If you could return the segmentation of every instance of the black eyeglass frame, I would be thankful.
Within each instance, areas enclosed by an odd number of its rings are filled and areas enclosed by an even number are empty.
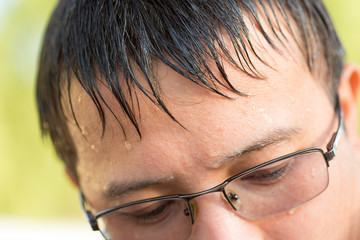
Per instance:
[[[338,146],[342,133],[344,124],[343,121],[343,115],[338,98],[336,96],[336,102],[335,111],[338,115],[339,121],[338,127],[336,131],[332,136],[329,142],[326,147],[328,149],[325,153],[323,149],[317,147],[313,147],[287,154],[258,165],[247,170],[230,177],[220,184],[216,186],[206,190],[199,192],[191,194],[175,195],[169,195],[146,199],[144,199],[124,204],[101,211],[94,215],[86,208],[85,199],[83,194],[80,189],[80,195],[81,205],[86,215],[91,226],[93,231],[97,231],[100,230],[97,221],[97,219],[106,214],[123,208],[138,204],[162,200],[183,199],[187,203],[187,207],[190,215],[192,224],[194,223],[194,211],[192,205],[190,201],[195,198],[205,194],[217,192],[222,192],[228,203],[236,210],[231,201],[225,191],[225,186],[232,181],[244,175],[257,170],[268,165],[285,159],[304,154],[312,152],[319,152],[323,154],[325,160],[328,168],[329,166],[329,162],[335,157]],[[303,203],[300,204],[294,207],[294,208],[300,205],[305,204]]]

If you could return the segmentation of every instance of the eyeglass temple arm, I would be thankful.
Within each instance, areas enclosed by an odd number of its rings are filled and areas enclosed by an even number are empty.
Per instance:
[[[95,218],[93,214],[89,211],[87,209],[85,205],[85,200],[84,195],[82,191],[80,191],[80,195],[81,203],[82,208],[86,215],[91,226],[93,231],[95,231],[99,230],[99,228]]]
[[[329,151],[323,154],[328,162],[333,159],[336,155],[336,151],[342,134],[344,122],[343,124],[343,113],[340,105],[339,98],[337,95],[336,100],[336,111],[338,114],[339,122],[337,130],[332,136],[330,141],[327,145],[327,149]]]

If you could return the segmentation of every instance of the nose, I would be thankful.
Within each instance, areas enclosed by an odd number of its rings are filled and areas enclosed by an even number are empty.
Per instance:
[[[220,194],[209,194],[211,195],[206,195],[196,198],[197,217],[196,218],[193,226],[191,235],[189,239],[194,240],[239,240],[243,239],[248,240],[263,240],[265,239],[260,227],[255,224],[255,221],[251,221],[244,219],[226,202],[221,198]]]

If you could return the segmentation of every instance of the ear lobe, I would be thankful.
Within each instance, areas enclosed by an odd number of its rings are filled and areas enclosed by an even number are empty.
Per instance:
[[[67,168],[65,168],[65,172],[68,177],[72,183],[75,187],[79,188],[79,184],[77,179],[71,171]]]

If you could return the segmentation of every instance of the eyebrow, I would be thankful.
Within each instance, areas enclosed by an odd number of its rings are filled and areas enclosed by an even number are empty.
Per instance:
[[[247,154],[261,150],[268,146],[277,144],[288,141],[292,138],[298,133],[299,133],[301,129],[299,128],[289,128],[285,129],[275,129],[260,139],[256,140],[247,146],[240,150],[230,155],[225,157],[218,160],[217,164],[220,166],[224,164],[224,163],[231,162]]]
[[[128,193],[138,191],[147,188],[151,186],[162,185],[169,181],[167,181],[163,178],[159,178],[157,179],[137,180],[131,182],[125,183],[119,183],[115,181],[110,183],[105,189],[102,194],[108,199],[114,199],[124,195]]]
[[[256,140],[247,146],[223,158],[221,158],[214,164],[217,168],[227,163],[235,161],[241,157],[248,154],[261,150],[268,146],[278,144],[289,140],[296,134],[301,130],[298,128],[288,128],[284,129],[275,129],[260,139]],[[164,177],[160,177],[155,179],[138,180],[134,180],[130,182],[125,183],[121,183],[114,181],[107,185],[104,189],[103,194],[106,199],[113,199],[118,198],[122,196],[131,192],[134,192],[158,185],[164,185],[172,180],[168,179]]]

